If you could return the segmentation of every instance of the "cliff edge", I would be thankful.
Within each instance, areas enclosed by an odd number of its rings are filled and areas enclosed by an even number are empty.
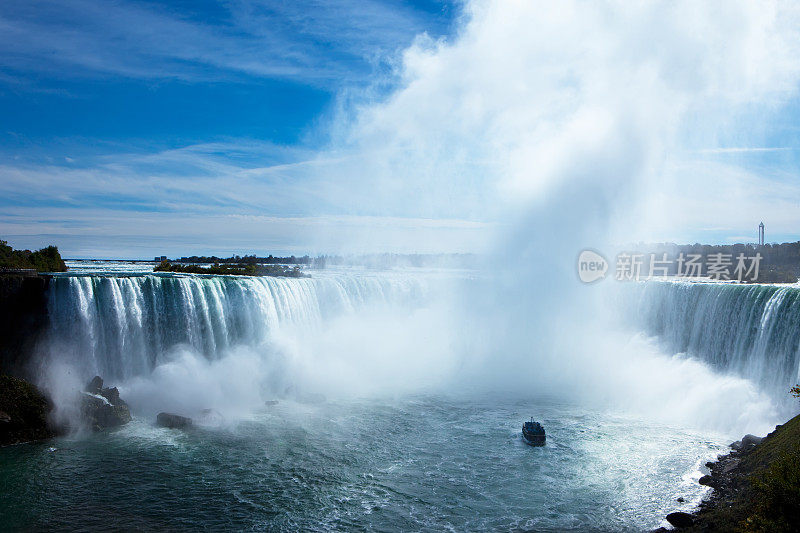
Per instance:
[[[700,483],[714,488],[709,498],[702,503],[694,514],[676,513],[668,515],[667,519],[680,531],[697,532],[800,532],[800,416],[799,414],[756,443],[758,439],[750,436],[735,444],[732,452],[719,458],[716,462],[706,463],[712,473],[700,479]]]

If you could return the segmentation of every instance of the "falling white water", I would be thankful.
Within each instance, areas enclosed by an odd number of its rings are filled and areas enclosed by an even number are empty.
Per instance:
[[[319,330],[323,322],[367,308],[388,305],[402,309],[418,307],[426,301],[429,289],[424,277],[381,275],[323,275],[311,278],[174,276],[170,275],[108,276],[61,276],[53,278],[49,294],[50,330],[48,334],[48,358],[69,362],[83,373],[96,373],[112,379],[122,379],[147,374],[160,364],[167,362],[168,353],[177,346],[188,347],[209,360],[219,359],[227,350],[240,345],[256,347],[274,339],[280,328],[301,328],[309,333]]]
[[[459,271],[406,270],[385,272],[349,270],[315,273],[312,279],[149,275],[70,275],[54,277],[50,290],[51,327],[41,354],[46,384],[70,392],[96,373],[120,388],[137,413],[150,416],[163,409],[192,414],[211,407],[233,417],[262,407],[268,399],[383,395],[428,391],[460,394],[493,391],[516,395],[543,394],[639,414],[666,422],[733,432],[765,431],[777,418],[773,400],[781,392],[772,378],[777,365],[796,366],[796,341],[791,324],[797,305],[794,296],[775,301],[782,292],[774,287],[698,286],[698,290],[730,295],[732,300],[720,307],[711,325],[698,333],[693,316],[703,316],[717,296],[685,301],[687,288],[680,284],[641,284],[620,295],[618,304],[635,312],[622,328],[600,317],[582,326],[583,338],[530,337],[542,334],[541,325],[553,323],[538,315],[521,315],[526,331],[508,330],[521,322],[507,319],[513,308],[492,316],[495,302],[451,299],[452,293],[483,295],[486,286],[496,287],[496,280]],[[749,313],[753,323],[743,329],[738,321],[743,313],[723,314],[752,302],[762,310]],[[733,342],[740,351],[731,352],[717,341]],[[732,354],[727,362],[718,360],[718,353]],[[795,349],[781,352],[777,348],[793,345]],[[754,293],[774,296],[753,298]]]
[[[675,353],[684,353],[706,363],[719,372],[733,374],[749,379],[777,399],[789,399],[787,392],[800,378],[800,287],[771,285],[737,285],[724,283],[664,282],[625,284],[620,304],[625,310],[624,317],[628,325],[658,337],[665,349]]]

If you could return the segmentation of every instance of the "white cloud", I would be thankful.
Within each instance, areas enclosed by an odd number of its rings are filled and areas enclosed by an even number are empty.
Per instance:
[[[128,0],[108,2],[77,0],[67,3],[37,0],[5,2],[0,9],[0,64],[21,71],[44,71],[68,77],[107,74],[146,79],[173,78],[197,81],[218,79],[240,74],[262,77],[292,79],[314,84],[350,77],[362,78],[370,72],[366,65],[385,54],[405,45],[423,28],[421,17],[411,9],[393,8],[373,0],[358,2],[341,0],[333,4],[238,0],[217,5],[197,6],[203,16],[193,19],[189,11],[179,12],[166,6]]]
[[[174,213],[172,220],[203,215],[216,224],[228,224],[221,216],[282,216],[298,225],[300,217],[359,217],[363,220],[450,220],[517,228],[503,238],[525,248],[545,237],[552,247],[594,238],[664,240],[674,236],[691,240],[706,228],[729,228],[732,234],[745,234],[752,223],[746,214],[772,210],[772,226],[798,227],[798,187],[773,173],[757,173],[734,164],[709,163],[706,151],[765,146],[756,133],[769,129],[771,119],[795,93],[800,68],[798,6],[779,2],[558,3],[476,0],[465,5],[467,16],[454,39],[438,42],[422,35],[405,52],[397,73],[401,86],[381,100],[354,99],[362,103],[332,118],[330,145],[318,150],[280,147],[237,141],[219,145],[199,145],[147,155],[121,154],[72,163],[69,167],[4,165],[0,192],[8,196],[45,199],[58,206],[114,208],[110,203],[118,196],[126,208],[139,209],[142,228],[160,217],[149,212]],[[164,58],[227,63],[236,69],[240,49],[200,25],[161,15],[152,27],[181,41],[172,48],[170,36],[152,45],[139,57],[150,69],[162,46]],[[384,28],[382,7],[370,3],[350,29]],[[237,4],[238,26],[268,15],[269,5]],[[312,33],[323,27],[289,7],[288,22]],[[394,243],[361,233],[346,242],[357,248],[376,241],[384,250]],[[366,48],[372,36],[359,42],[344,39],[353,50]],[[460,226],[459,246],[467,246],[469,227]],[[82,32],[68,45],[85,51]],[[413,240],[399,235],[391,234],[400,247]],[[317,242],[306,232],[294,243]],[[134,9],[134,17],[143,9],[117,3],[115,9]],[[295,49],[288,45],[283,57],[291,59]],[[113,26],[120,12],[114,11],[107,22]],[[257,27],[246,30],[261,40]],[[723,141],[731,139],[748,141],[738,145]]]

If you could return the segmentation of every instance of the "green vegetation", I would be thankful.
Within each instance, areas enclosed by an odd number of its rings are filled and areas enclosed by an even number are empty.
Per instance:
[[[220,258],[216,256],[185,256],[180,258],[178,262],[183,263],[206,264],[234,264],[238,266],[248,265],[271,264],[290,264],[294,265],[301,264],[311,264],[313,260],[307,255],[298,258],[294,256],[284,257],[277,257],[270,255],[266,257],[258,257],[254,254],[244,256],[234,255],[228,258]]]
[[[40,250],[33,252],[29,250],[15,250],[7,244],[5,240],[0,240],[0,269],[28,269],[35,270],[39,272],[66,272],[67,268],[59,253],[58,248],[54,246],[49,246]]]
[[[733,264],[730,270],[731,274],[736,264],[737,257],[741,254],[748,258],[753,257],[757,254],[761,255],[758,276],[755,282],[760,283],[796,283],[800,277],[800,241],[790,243],[757,245],[740,243],[728,245],[705,245],[697,243],[692,245],[680,245],[672,243],[654,243],[648,244],[640,243],[632,247],[637,251],[645,254],[654,253],[658,256],[663,253],[667,253],[669,259],[675,260],[682,252],[685,256],[694,255],[701,255],[703,264],[708,263],[710,255],[723,254],[729,257]],[[668,275],[676,275],[676,262],[668,268]],[[746,275],[744,281],[750,282],[750,278]]]
[[[224,275],[269,276],[292,277],[298,278],[303,277],[310,277],[303,273],[299,266],[290,266],[274,264],[265,265],[247,264],[221,265],[217,263],[207,267],[196,265],[188,265],[171,263],[168,261],[162,261],[159,265],[154,268],[154,272],[168,272],[201,274]]]
[[[48,414],[52,407],[51,403],[36,387],[24,380],[5,375],[0,375],[0,445],[4,445],[53,437],[54,432],[48,422]]]
[[[317,269],[323,269],[328,265],[347,265],[352,266],[359,265],[372,268],[414,267],[474,268],[478,262],[478,256],[471,254],[397,254],[383,253],[356,256],[324,255],[313,257],[306,255],[298,257],[292,256],[283,257],[270,255],[259,257],[254,254],[241,256],[236,255],[226,258],[222,258],[215,256],[185,256],[172,260],[171,263],[194,264],[231,264],[239,266],[250,264],[265,265],[271,264],[290,265],[305,265]]]
[[[784,451],[763,473],[753,476],[752,482],[754,491],[754,513],[746,519],[741,529],[745,531],[764,532],[771,532],[796,531],[800,521],[800,450],[795,442],[793,450]]]
[[[778,429],[742,459],[741,467],[745,472],[749,472],[750,496],[743,506],[745,513],[745,518],[739,522],[738,530],[748,532],[784,532],[795,531],[800,521],[800,416],[797,416]]]
[[[778,428],[759,444],[740,454],[724,457],[719,460],[727,465],[720,469],[719,486],[712,495],[710,500],[702,505],[693,527],[684,530],[689,531],[726,531],[742,533],[778,533],[798,531],[800,520],[800,414]]]

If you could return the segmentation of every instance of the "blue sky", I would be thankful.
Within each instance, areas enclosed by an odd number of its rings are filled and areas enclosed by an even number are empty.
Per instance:
[[[165,148],[229,137],[243,137],[290,145],[301,140],[316,117],[329,108],[335,95],[347,88],[373,84],[381,73],[389,72],[393,54],[410,44],[416,34],[445,35],[451,26],[456,8],[443,2],[290,2],[286,1],[178,2],[94,1],[78,0],[74,2],[12,1],[0,4],[2,64],[0,103],[4,124],[4,146],[17,149],[74,139],[98,139],[110,145],[120,143]]]
[[[799,227],[797,62],[772,35],[793,39],[795,27],[774,29],[771,25],[796,19],[783,15],[768,19],[726,8],[726,17],[691,5],[609,6],[609,13],[533,3],[428,0],[415,2],[341,0],[304,2],[270,0],[192,1],[77,0],[70,2],[9,0],[0,4],[0,235],[18,247],[36,248],[54,242],[69,257],[144,257],[201,253],[280,253],[472,251],[514,222],[521,205],[536,205],[530,194],[554,194],[550,184],[572,180],[574,159],[589,158],[586,167],[600,171],[613,191],[617,172],[629,172],[627,188],[647,190],[630,221],[618,216],[616,241],[732,242],[754,240],[756,223],[764,218],[769,241],[798,240]],[[606,207],[609,212],[626,209],[622,194]],[[595,143],[621,158],[597,157]],[[646,84],[649,91],[627,93],[632,82]],[[657,168],[646,162],[654,151],[662,150]],[[670,17],[672,35],[656,19]],[[640,129],[636,143],[625,141],[629,132]],[[641,76],[655,65],[656,79]],[[582,139],[585,127],[596,133]]]
[[[397,55],[422,33],[438,40],[452,31],[459,7],[444,1],[349,1],[310,2],[237,0],[220,2],[75,1],[69,3],[25,0],[0,3],[0,157],[16,171],[31,173],[65,171],[64,181],[81,180],[68,174],[77,170],[128,169],[123,180],[145,179],[142,174],[213,175],[221,165],[248,168],[294,162],[327,141],[325,127],[320,127],[342,102],[391,90]],[[132,244],[148,236],[127,236],[122,246],[93,246],[67,228],[93,223],[89,220],[62,221],[58,211],[120,210],[139,213],[197,211],[216,200],[199,190],[194,207],[175,207],[168,198],[102,186],[93,192],[65,187],[60,192],[8,186],[0,202],[2,208],[37,208],[14,216],[7,213],[2,227],[10,242],[33,247],[54,240],[69,255],[107,254],[129,256],[165,249],[163,245]],[[274,201],[267,212],[244,210],[243,214],[278,216],[306,215],[318,208]],[[186,253],[219,246],[194,240],[184,244],[176,234],[177,251]],[[264,245],[247,240],[221,251],[265,249]],[[282,251],[296,251],[290,239],[268,243]],[[19,219],[27,222],[19,235],[12,234]],[[50,207],[52,215],[39,218]]]

